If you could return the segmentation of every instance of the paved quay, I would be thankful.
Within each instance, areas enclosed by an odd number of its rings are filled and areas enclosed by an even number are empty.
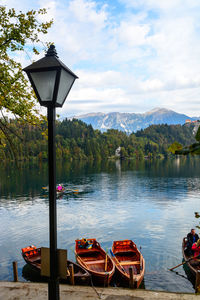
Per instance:
[[[95,291],[92,287],[86,286],[80,286],[60,285],[60,300],[96,300],[100,299],[111,300],[157,300],[155,299],[162,300],[174,299],[189,300],[200,300],[200,295],[180,293],[175,293],[154,291],[142,290],[140,289],[134,290],[119,288],[95,288]],[[17,282],[6,282],[0,281],[0,300],[48,300],[47,290],[48,292],[48,287],[46,283],[39,283]]]

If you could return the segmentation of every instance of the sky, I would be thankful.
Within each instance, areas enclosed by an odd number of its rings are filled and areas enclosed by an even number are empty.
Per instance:
[[[184,113],[190,116],[200,116],[200,1],[196,0],[112,0],[108,1],[100,0],[20,0],[20,4],[15,0],[1,0],[1,4],[24,11],[32,9],[47,8],[48,12],[41,21],[53,19],[54,23],[47,35],[41,38],[45,41],[54,42],[59,57],[79,78],[75,82],[63,107],[56,112],[62,117],[67,117],[94,112],[118,112],[143,113],[157,107],[170,109],[180,113]],[[20,61],[24,67],[31,63],[30,58],[24,53],[16,53],[16,59]],[[33,56],[32,59],[39,59]]]

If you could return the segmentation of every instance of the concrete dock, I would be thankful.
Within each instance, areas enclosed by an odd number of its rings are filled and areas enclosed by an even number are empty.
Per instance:
[[[161,300],[177,299],[186,300],[200,300],[200,295],[192,294],[163,292],[143,290],[139,289],[135,290],[120,288],[94,288],[86,286],[82,286],[60,285],[60,300],[96,300],[100,299],[111,300],[156,300],[156,299]],[[48,287],[46,283],[40,283],[18,282],[6,282],[0,281],[0,300],[48,300]]]

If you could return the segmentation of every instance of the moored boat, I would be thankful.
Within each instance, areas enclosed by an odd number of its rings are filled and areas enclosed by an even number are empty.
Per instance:
[[[111,254],[116,267],[116,271],[118,279],[120,285],[128,285],[130,281],[130,273],[129,269],[132,268],[134,284],[134,288],[138,288],[142,282],[144,277],[145,265],[145,261],[141,253],[134,242],[130,240],[123,240],[121,241],[114,241],[113,244]]]
[[[37,248],[33,245],[25,248],[23,248],[21,249],[22,253],[22,256],[27,264],[28,264],[35,270],[40,274],[41,270],[41,248]],[[83,268],[79,265],[69,260],[67,260],[67,269],[69,269],[69,267],[72,263],[74,270],[74,278],[75,284],[89,284],[90,282],[91,277],[89,273]],[[66,279],[63,279],[64,282],[69,283],[70,281],[70,275],[68,270],[67,273]]]
[[[82,239],[83,240],[78,239],[77,241],[76,239],[75,251],[77,262],[91,274],[92,276],[93,283],[99,285],[104,285],[104,286],[109,284],[114,274],[115,270],[115,266],[111,258],[110,257],[95,239],[86,239],[88,240]]]
[[[192,275],[196,277],[197,272],[200,271],[200,265],[196,260],[192,259],[191,260],[192,256],[187,253],[187,238],[185,237],[183,238],[182,247],[182,253],[184,260],[185,261],[190,260],[187,263],[187,265],[189,268]]]

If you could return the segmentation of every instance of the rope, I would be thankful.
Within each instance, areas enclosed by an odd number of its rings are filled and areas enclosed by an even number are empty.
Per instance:
[[[90,274],[91,284],[91,285],[94,290],[99,298],[100,299],[101,299],[101,295],[103,294],[98,293],[98,292],[94,285],[92,280],[92,276]]]
[[[109,272],[105,272],[104,284],[104,288],[108,286],[108,280]]]

